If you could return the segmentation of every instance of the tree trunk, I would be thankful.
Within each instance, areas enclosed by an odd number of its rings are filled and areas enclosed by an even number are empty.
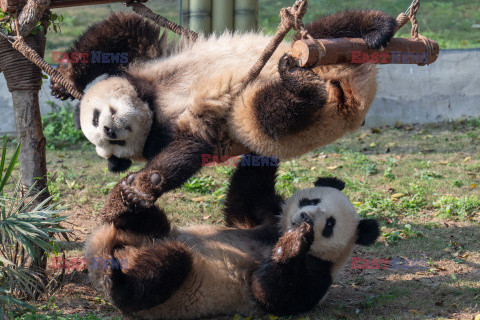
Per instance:
[[[38,192],[46,188],[46,176],[47,172],[46,163],[46,140],[43,134],[39,104],[38,90],[16,90],[12,92],[16,128],[18,141],[21,145],[19,160],[19,170],[23,186],[27,189],[35,184],[35,191]],[[44,196],[48,196],[48,192]]]
[[[20,34],[24,37],[28,36],[36,25],[40,20],[44,12],[48,9],[50,4],[50,0],[29,0],[25,6],[20,13],[18,18],[19,20],[19,24]]]

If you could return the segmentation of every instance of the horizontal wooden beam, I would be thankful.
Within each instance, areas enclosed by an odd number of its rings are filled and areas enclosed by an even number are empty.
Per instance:
[[[125,2],[125,0],[51,0],[50,8],[59,8],[79,6],[93,5],[102,4],[114,3]],[[22,9],[25,4],[26,4],[27,0],[0,0],[0,7],[2,11],[11,13],[16,12],[17,8]],[[149,0],[141,0],[140,2],[145,2]]]
[[[369,48],[363,39],[357,38],[339,38],[337,39],[316,39],[314,43],[310,40],[301,40],[294,42],[292,50],[292,56],[297,59],[298,66],[312,68],[323,65],[351,63],[356,64],[366,63],[383,64],[414,64],[423,65],[435,62],[438,57],[439,51],[438,43],[433,40],[425,38],[425,42],[419,39],[395,38],[382,50],[375,50]]]

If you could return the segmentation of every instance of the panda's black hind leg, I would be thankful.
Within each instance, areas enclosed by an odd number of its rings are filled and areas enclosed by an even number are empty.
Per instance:
[[[225,224],[230,227],[253,227],[265,223],[276,222],[275,216],[281,214],[281,209],[282,197],[276,194],[275,189],[275,183],[279,160],[275,158],[260,156],[254,153],[243,155],[230,181],[230,184],[226,199],[224,210]]]
[[[394,35],[397,24],[395,19],[388,14],[377,10],[349,10],[321,17],[305,26],[310,35],[314,38],[339,38],[343,37],[350,38],[363,38],[369,47],[375,49],[379,49],[386,46]],[[300,39],[301,35],[297,34],[294,39],[296,40]]]
[[[192,257],[190,252],[182,243],[172,242],[158,242],[152,245],[136,248],[120,249],[115,255],[121,256],[123,263],[122,268],[116,257],[111,256],[111,268],[105,270],[104,283],[104,288],[112,303],[125,313],[130,313],[151,308],[164,302],[178,289],[192,269]]]
[[[278,71],[280,75],[280,81],[273,82],[260,90],[256,95],[253,102],[255,115],[263,132],[271,138],[276,140],[288,135],[304,130],[315,123],[319,118],[319,111],[325,104],[327,100],[327,94],[325,88],[325,83],[316,73],[309,69],[297,67],[293,59],[290,55],[286,54],[280,60],[278,66]]]

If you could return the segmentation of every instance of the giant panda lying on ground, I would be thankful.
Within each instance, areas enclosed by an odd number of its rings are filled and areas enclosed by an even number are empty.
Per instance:
[[[252,210],[243,217],[226,214],[226,221],[241,225],[253,215],[262,219],[262,224],[246,229],[207,225],[180,227],[171,226],[163,211],[154,206],[147,208],[139,207],[112,217],[91,236],[86,245],[86,256],[90,262],[94,259],[125,261],[126,269],[106,269],[89,266],[89,273],[92,283],[111,300],[114,305],[127,315],[150,319],[188,319],[212,316],[241,314],[246,315],[259,315],[267,312],[279,315],[294,314],[312,309],[325,296],[335,277],[350,255],[355,244],[368,245],[374,243],[379,234],[378,225],[375,220],[360,219],[350,201],[341,191],[345,187],[343,182],[333,178],[319,178],[313,188],[298,191],[285,202],[282,213],[279,217],[265,209],[266,200],[275,201],[279,200],[270,181],[275,179],[276,167],[270,167],[265,170],[259,167],[239,167],[235,174],[227,197],[250,204]],[[246,179],[245,183],[252,183],[249,190],[243,188],[243,184],[237,189],[238,178]],[[257,183],[260,174],[264,179]],[[262,193],[264,199],[258,197],[258,193]]]
[[[118,63],[101,64],[83,63],[61,65],[58,69],[82,91],[95,78],[104,73],[115,75],[93,85],[85,94],[79,109],[79,122],[87,138],[96,145],[97,154],[108,159],[110,171],[125,171],[131,166],[131,160],[148,160],[145,169],[126,177],[115,189],[105,210],[111,210],[112,214],[138,204],[148,207],[162,194],[180,186],[201,168],[203,155],[232,156],[250,152],[284,159],[298,156],[330,143],[361,126],[376,92],[376,66],[369,64],[347,64],[318,67],[312,70],[296,67],[288,52],[291,47],[290,43],[282,43],[256,80],[238,97],[232,96],[272,37],[259,33],[225,33],[220,36],[201,37],[194,43],[180,44],[168,54],[165,39],[158,41],[159,28],[137,15],[117,13],[88,29],[67,53],[99,51],[108,52],[128,52],[129,62],[139,57],[147,62],[131,63],[123,69]],[[362,37],[371,48],[380,48],[388,43],[394,33],[396,22],[394,18],[380,11],[364,10],[341,12],[320,18],[305,27],[313,38]],[[52,92],[62,96],[62,89],[57,87]]]

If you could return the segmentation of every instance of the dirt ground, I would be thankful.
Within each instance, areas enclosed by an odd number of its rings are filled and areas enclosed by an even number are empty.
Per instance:
[[[377,218],[382,227],[382,234],[377,244],[367,248],[357,248],[333,286],[325,301],[309,313],[285,319],[477,319],[480,310],[480,120],[474,119],[459,122],[420,126],[399,125],[395,128],[386,127],[361,130],[328,147],[309,153],[299,159],[282,163],[276,187],[282,195],[288,196],[297,188],[309,187],[316,177],[331,175],[344,179],[348,183],[345,191],[352,200],[361,216]],[[95,156],[93,149],[65,151],[49,151],[48,158],[52,193],[68,208],[64,213],[69,216],[66,227],[72,230],[71,241],[62,245],[67,258],[82,258],[82,246],[85,239],[100,222],[99,212],[109,191],[120,177],[107,172],[105,161]],[[205,168],[182,189],[164,195],[159,201],[175,224],[222,223],[221,209],[227,180],[233,169],[228,167]],[[90,314],[91,319],[117,317],[121,315],[90,286],[86,271],[66,270],[62,287],[50,297],[37,302],[44,314],[83,315]],[[269,315],[258,319],[278,319],[275,315]],[[380,265],[375,262],[387,260],[389,265]],[[247,316],[236,315],[234,319],[243,319]],[[60,270],[51,270],[58,275]]]

